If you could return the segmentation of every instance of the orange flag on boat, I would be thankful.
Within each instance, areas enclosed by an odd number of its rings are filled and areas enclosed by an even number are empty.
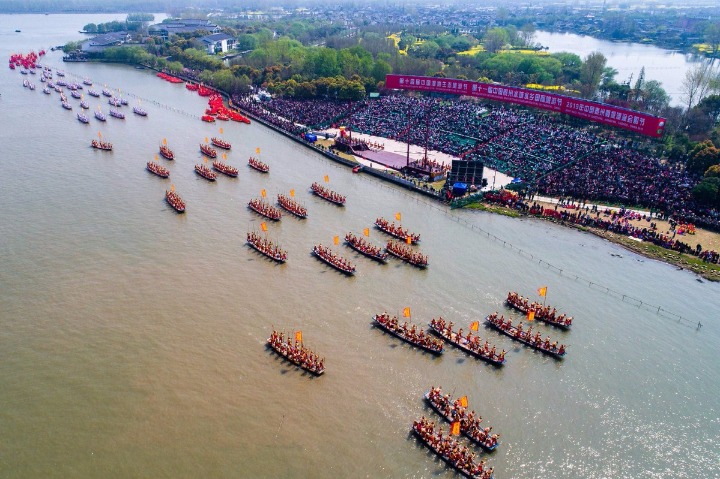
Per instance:
[[[261,226],[262,231],[267,232],[267,226],[265,222],[262,222],[260,226]]]
[[[205,137],[205,143],[208,143],[208,139],[209,138]]]
[[[222,134],[223,134],[223,130],[222,126],[219,130],[219,133]]]
[[[470,329],[474,331],[478,331],[479,325],[479,321],[475,321],[471,323],[470,328]]]
[[[327,175],[324,176],[324,181],[327,183],[329,183],[329,176]]]
[[[546,296],[547,288],[547,286],[542,286],[544,287],[540,287],[537,291],[539,295],[539,296],[544,297]]]
[[[266,196],[266,191],[267,190],[263,189],[261,191],[261,195],[264,199]]]
[[[364,235],[367,237],[369,237],[369,228],[365,228],[363,231]]]
[[[451,429],[450,434],[453,435],[460,435],[460,422],[458,421],[454,421],[451,426]]]
[[[339,243],[339,236],[334,236],[333,241],[335,245],[338,245]]]
[[[409,236],[407,236],[406,239],[406,243],[409,245],[413,244],[412,243],[412,238]]]
[[[302,332],[300,331],[296,331],[295,334],[295,341],[298,342],[302,342]]]
[[[163,138],[163,145],[167,145],[167,141],[166,138]]]
[[[400,221],[401,219],[401,213],[399,212],[398,211],[395,215],[396,220]]]
[[[467,395],[460,397],[460,405],[463,407],[467,408],[468,406],[468,400]]]
[[[203,159],[204,163],[207,163],[208,160],[207,157],[204,157]]]
[[[102,134],[99,130],[98,135],[98,137],[101,138],[102,136]]]
[[[256,154],[260,154],[260,147],[256,147]]]
[[[226,155],[227,157],[226,153],[223,153],[222,158],[224,160],[226,160]]]
[[[294,197],[295,195],[295,190],[293,189],[291,189],[289,193],[291,197]]]
[[[411,311],[409,307],[405,307],[403,310],[403,317],[411,317]]]
[[[159,160],[157,153],[154,158],[156,162],[157,160],[158,162],[158,158]]]
[[[173,192],[175,191],[175,187],[174,184],[171,184],[171,191]]]
[[[527,320],[530,321],[534,321],[535,317],[535,311],[531,311],[533,310],[529,311],[528,310],[527,316]]]

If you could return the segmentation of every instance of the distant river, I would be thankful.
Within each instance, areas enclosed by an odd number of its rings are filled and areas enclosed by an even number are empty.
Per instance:
[[[720,284],[698,281],[693,274],[636,255],[594,236],[545,222],[470,211],[450,211],[438,203],[338,165],[260,124],[207,124],[199,121],[208,99],[156,77],[154,72],[118,65],[61,62],[61,52],[51,52],[41,62],[67,73],[66,80],[88,78],[149,111],[146,119],[123,107],[128,117],[83,125],[74,118],[80,103],[71,97],[72,113],[61,108],[58,94],[44,95],[38,76],[27,75],[39,86],[34,92],[22,87],[22,74],[0,66],[0,478],[79,478],[445,478],[457,477],[408,434],[413,420],[425,415],[439,421],[420,398],[434,384],[457,396],[468,395],[470,405],[502,436],[499,450],[487,459],[498,479],[699,479],[720,477],[720,315]],[[567,359],[558,363],[481,327],[480,335],[507,352],[507,366],[498,370],[448,347],[442,358],[430,357],[371,327],[371,314],[411,307],[412,321],[423,327],[439,314],[463,328],[496,310],[521,321],[501,304],[509,289],[537,299],[536,288],[548,285],[547,303],[575,316],[572,331],[564,333],[538,323],[534,328],[569,345]],[[422,235],[418,249],[429,256],[430,266],[425,272],[394,260],[382,266],[333,241],[333,237],[370,228],[370,242],[380,246],[388,239],[371,225],[379,215],[391,219],[399,211],[404,226]],[[0,57],[75,40],[84,23],[112,20],[111,16],[0,16]],[[244,246],[246,231],[260,228],[260,219],[245,206],[265,189],[269,200],[292,189],[310,212],[306,221],[287,216],[268,226],[268,234],[289,252],[288,264],[276,265]],[[301,330],[306,345],[325,357],[326,374],[311,379],[264,348],[273,325],[287,332]],[[197,146],[215,134],[233,143],[226,160],[241,169],[238,179],[222,177],[212,184],[194,173],[193,166],[203,161]],[[344,277],[309,255],[315,243],[327,244],[357,265],[356,277]],[[144,170],[165,137],[177,160],[161,160],[172,173],[166,181]],[[310,185],[328,175],[331,188],[349,197],[343,209],[307,193]],[[181,216],[166,206],[163,193],[173,184],[188,206]],[[257,150],[271,168],[268,176],[246,168],[247,157]],[[88,147],[98,133],[115,147],[109,154]],[[107,99],[86,97],[92,108],[108,112]]]
[[[575,53],[584,59],[588,54],[597,51],[601,52],[608,60],[607,65],[615,68],[618,72],[615,78],[618,83],[625,82],[632,77],[631,86],[636,82],[642,67],[645,67],[645,80],[656,80],[661,82],[662,86],[671,98],[671,104],[675,106],[681,106],[682,85],[686,72],[699,62],[707,60],[699,56],[642,44],[613,42],[592,37],[566,33],[554,33],[542,31],[537,31],[535,37],[535,42],[548,47],[550,53],[565,52]]]

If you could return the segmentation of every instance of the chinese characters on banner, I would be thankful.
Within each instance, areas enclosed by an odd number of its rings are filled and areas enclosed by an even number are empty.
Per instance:
[[[557,94],[528,89],[464,80],[406,75],[386,75],[386,87],[392,89],[401,89],[445,93],[470,96],[511,103],[558,112],[655,137],[662,136],[666,119],[632,110]]]

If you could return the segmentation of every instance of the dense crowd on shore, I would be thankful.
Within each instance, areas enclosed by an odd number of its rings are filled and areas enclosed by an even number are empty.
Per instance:
[[[424,146],[427,138],[428,148],[466,159],[480,159],[487,166],[517,178],[536,183],[537,191],[542,194],[650,207],[676,216],[679,221],[692,222],[699,226],[720,230],[720,211],[700,206],[693,201],[691,192],[698,179],[693,177],[680,165],[664,162],[639,150],[631,141],[609,136],[599,136],[588,129],[572,127],[565,123],[565,118],[497,104],[490,106],[474,101],[401,95],[390,95],[353,103],[322,100],[273,99],[256,103],[251,97],[234,99],[235,104],[294,135],[302,133],[305,129],[344,125],[354,131]]]

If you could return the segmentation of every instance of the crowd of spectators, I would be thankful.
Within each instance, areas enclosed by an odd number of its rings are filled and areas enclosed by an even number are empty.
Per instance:
[[[675,215],[678,220],[720,230],[720,212],[694,203],[691,192],[699,180],[689,175],[682,166],[667,163],[641,152],[630,143],[599,136],[584,128],[568,126],[564,117],[498,104],[489,105],[473,100],[404,95],[388,95],[358,102],[306,101],[273,98],[269,101],[255,102],[251,97],[234,99],[236,105],[295,135],[310,129],[344,125],[353,131],[423,146],[467,160],[480,159],[487,166],[529,183],[542,194],[646,207]]]

